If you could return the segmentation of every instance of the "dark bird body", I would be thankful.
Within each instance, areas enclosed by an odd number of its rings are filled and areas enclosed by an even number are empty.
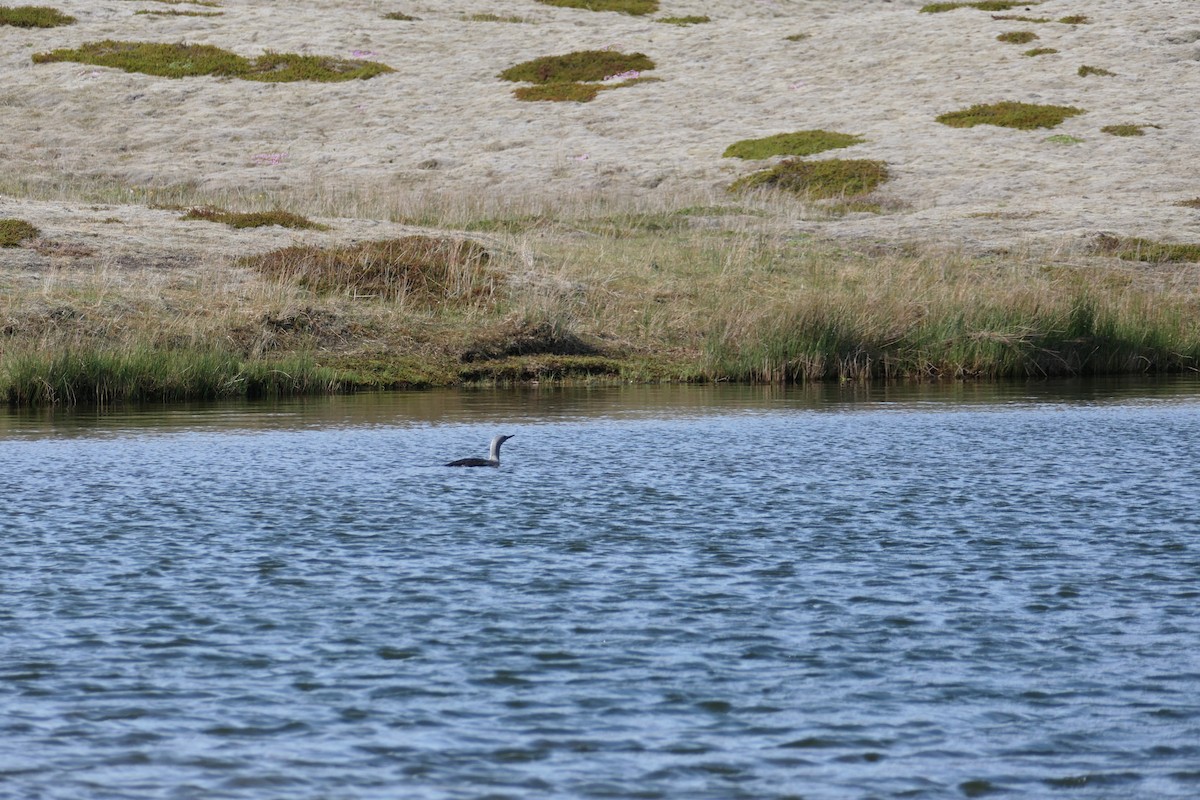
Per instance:
[[[510,435],[497,435],[492,439],[488,458],[465,458],[452,461],[447,463],[446,466],[459,467],[498,467],[500,463],[499,458],[500,447],[504,442],[513,437]]]

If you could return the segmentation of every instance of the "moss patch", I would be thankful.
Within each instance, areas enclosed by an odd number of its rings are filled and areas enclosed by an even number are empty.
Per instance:
[[[400,21],[417,21],[419,18],[400,12],[388,12],[383,15],[384,19]]]
[[[640,16],[657,12],[659,5],[658,0],[537,0],[542,3],[550,6],[582,9],[592,11],[608,11]]]
[[[269,52],[255,59],[248,59],[212,45],[171,44],[106,40],[85,44],[77,49],[63,49],[33,55],[34,63],[77,62],[172,78],[195,76],[227,77],[266,82],[312,81],[331,82],[370,78],[393,70],[382,63],[328,57]]]
[[[754,173],[737,180],[729,187],[731,191],[741,191],[758,188],[776,188],[811,199],[836,199],[862,197],[873,191],[890,177],[886,162],[871,160],[845,160],[835,159],[812,161],[789,159],[772,168]]]
[[[723,153],[723,157],[733,157],[745,159],[764,159],[776,156],[806,156],[833,149],[848,147],[866,141],[861,137],[852,135],[821,130],[807,130],[791,133],[784,133],[758,139],[743,140],[730,145]]]
[[[16,247],[26,240],[36,238],[41,235],[39,229],[29,223],[19,219],[0,219],[0,247]]]
[[[53,8],[40,6],[20,6],[16,7],[0,7],[0,25],[6,25],[25,28],[49,28],[67,25],[76,22],[76,18],[65,14]]]
[[[1110,253],[1123,260],[1141,261],[1156,263],[1191,263],[1200,262],[1200,243],[1166,243],[1142,238],[1107,236],[1100,237],[1097,248],[1104,252]]]
[[[936,118],[938,122],[953,127],[971,127],[984,124],[1027,130],[1038,128],[1052,128],[1060,124],[1066,119],[1086,112],[1082,109],[1070,106],[1045,105],[1007,101],[993,104],[979,104],[964,110],[942,114]]]
[[[1025,44],[1040,38],[1037,34],[1031,31],[1014,31],[1000,34],[996,37],[998,41],[1005,43],[1016,44]]]
[[[1091,75],[1104,76],[1115,76],[1115,73],[1103,68],[1092,66],[1084,65],[1079,67],[1077,74],[1081,77],[1086,77]]]
[[[1007,11],[1019,6],[1035,5],[1037,3],[1022,2],[1015,0],[982,0],[978,2],[941,2],[924,5],[920,10],[921,13],[938,13],[950,11],[962,8],[971,8],[986,11]]]
[[[294,229],[329,230],[329,226],[319,224],[299,215],[280,210],[261,212],[238,213],[211,206],[190,208],[181,219],[190,221],[195,220],[223,223],[233,228],[238,229],[277,226]]]
[[[1088,17],[1084,15],[1071,15],[1060,18],[1057,22],[1064,24],[1076,25],[1081,24],[1088,24],[1090,21]]]
[[[1024,52],[1024,56],[1034,57],[1042,55],[1058,53],[1059,51],[1054,48],[1042,47],[1044,48],[1034,48]]]
[[[490,255],[486,248],[472,241],[452,238],[417,235],[334,248],[294,246],[240,259],[241,264],[255,269],[276,280],[293,281],[317,293],[339,293],[361,298],[403,299],[425,305],[470,304],[492,293],[496,279],[487,267]]]

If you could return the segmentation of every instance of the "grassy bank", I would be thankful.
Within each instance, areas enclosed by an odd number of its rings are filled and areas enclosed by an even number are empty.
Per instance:
[[[1013,252],[975,256],[928,246],[850,245],[812,239],[796,231],[799,215],[827,213],[821,207],[759,196],[724,196],[643,208],[587,200],[503,207],[438,203],[389,209],[393,220],[437,228],[435,235],[345,245],[327,231],[328,244],[293,244],[234,260],[205,259],[182,271],[110,265],[99,256],[34,275],[0,271],[0,394],[9,404],[29,405],[261,396],[378,388],[523,382],[712,381],[772,382],[965,379],[1132,373],[1194,372],[1200,364],[1200,265],[1186,262],[1189,250],[1136,248],[1131,258],[1109,240],[1051,255]],[[294,211],[317,216],[321,205],[296,201]],[[202,204],[214,199],[189,195],[184,202]]]

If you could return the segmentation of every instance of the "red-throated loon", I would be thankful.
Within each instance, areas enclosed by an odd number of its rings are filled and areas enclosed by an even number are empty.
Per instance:
[[[465,458],[446,463],[446,466],[461,467],[499,467],[499,454],[502,443],[514,437],[510,435],[497,435],[491,440],[489,456],[487,459],[479,458]]]

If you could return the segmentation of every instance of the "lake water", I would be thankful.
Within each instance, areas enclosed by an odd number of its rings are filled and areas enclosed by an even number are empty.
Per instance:
[[[0,412],[0,798],[948,798],[955,797],[1200,798],[1200,383],[1166,382],[793,390],[707,387],[404,393],[290,402],[50,414]],[[447,459],[484,454],[494,433],[511,433],[499,469],[448,469]]]

